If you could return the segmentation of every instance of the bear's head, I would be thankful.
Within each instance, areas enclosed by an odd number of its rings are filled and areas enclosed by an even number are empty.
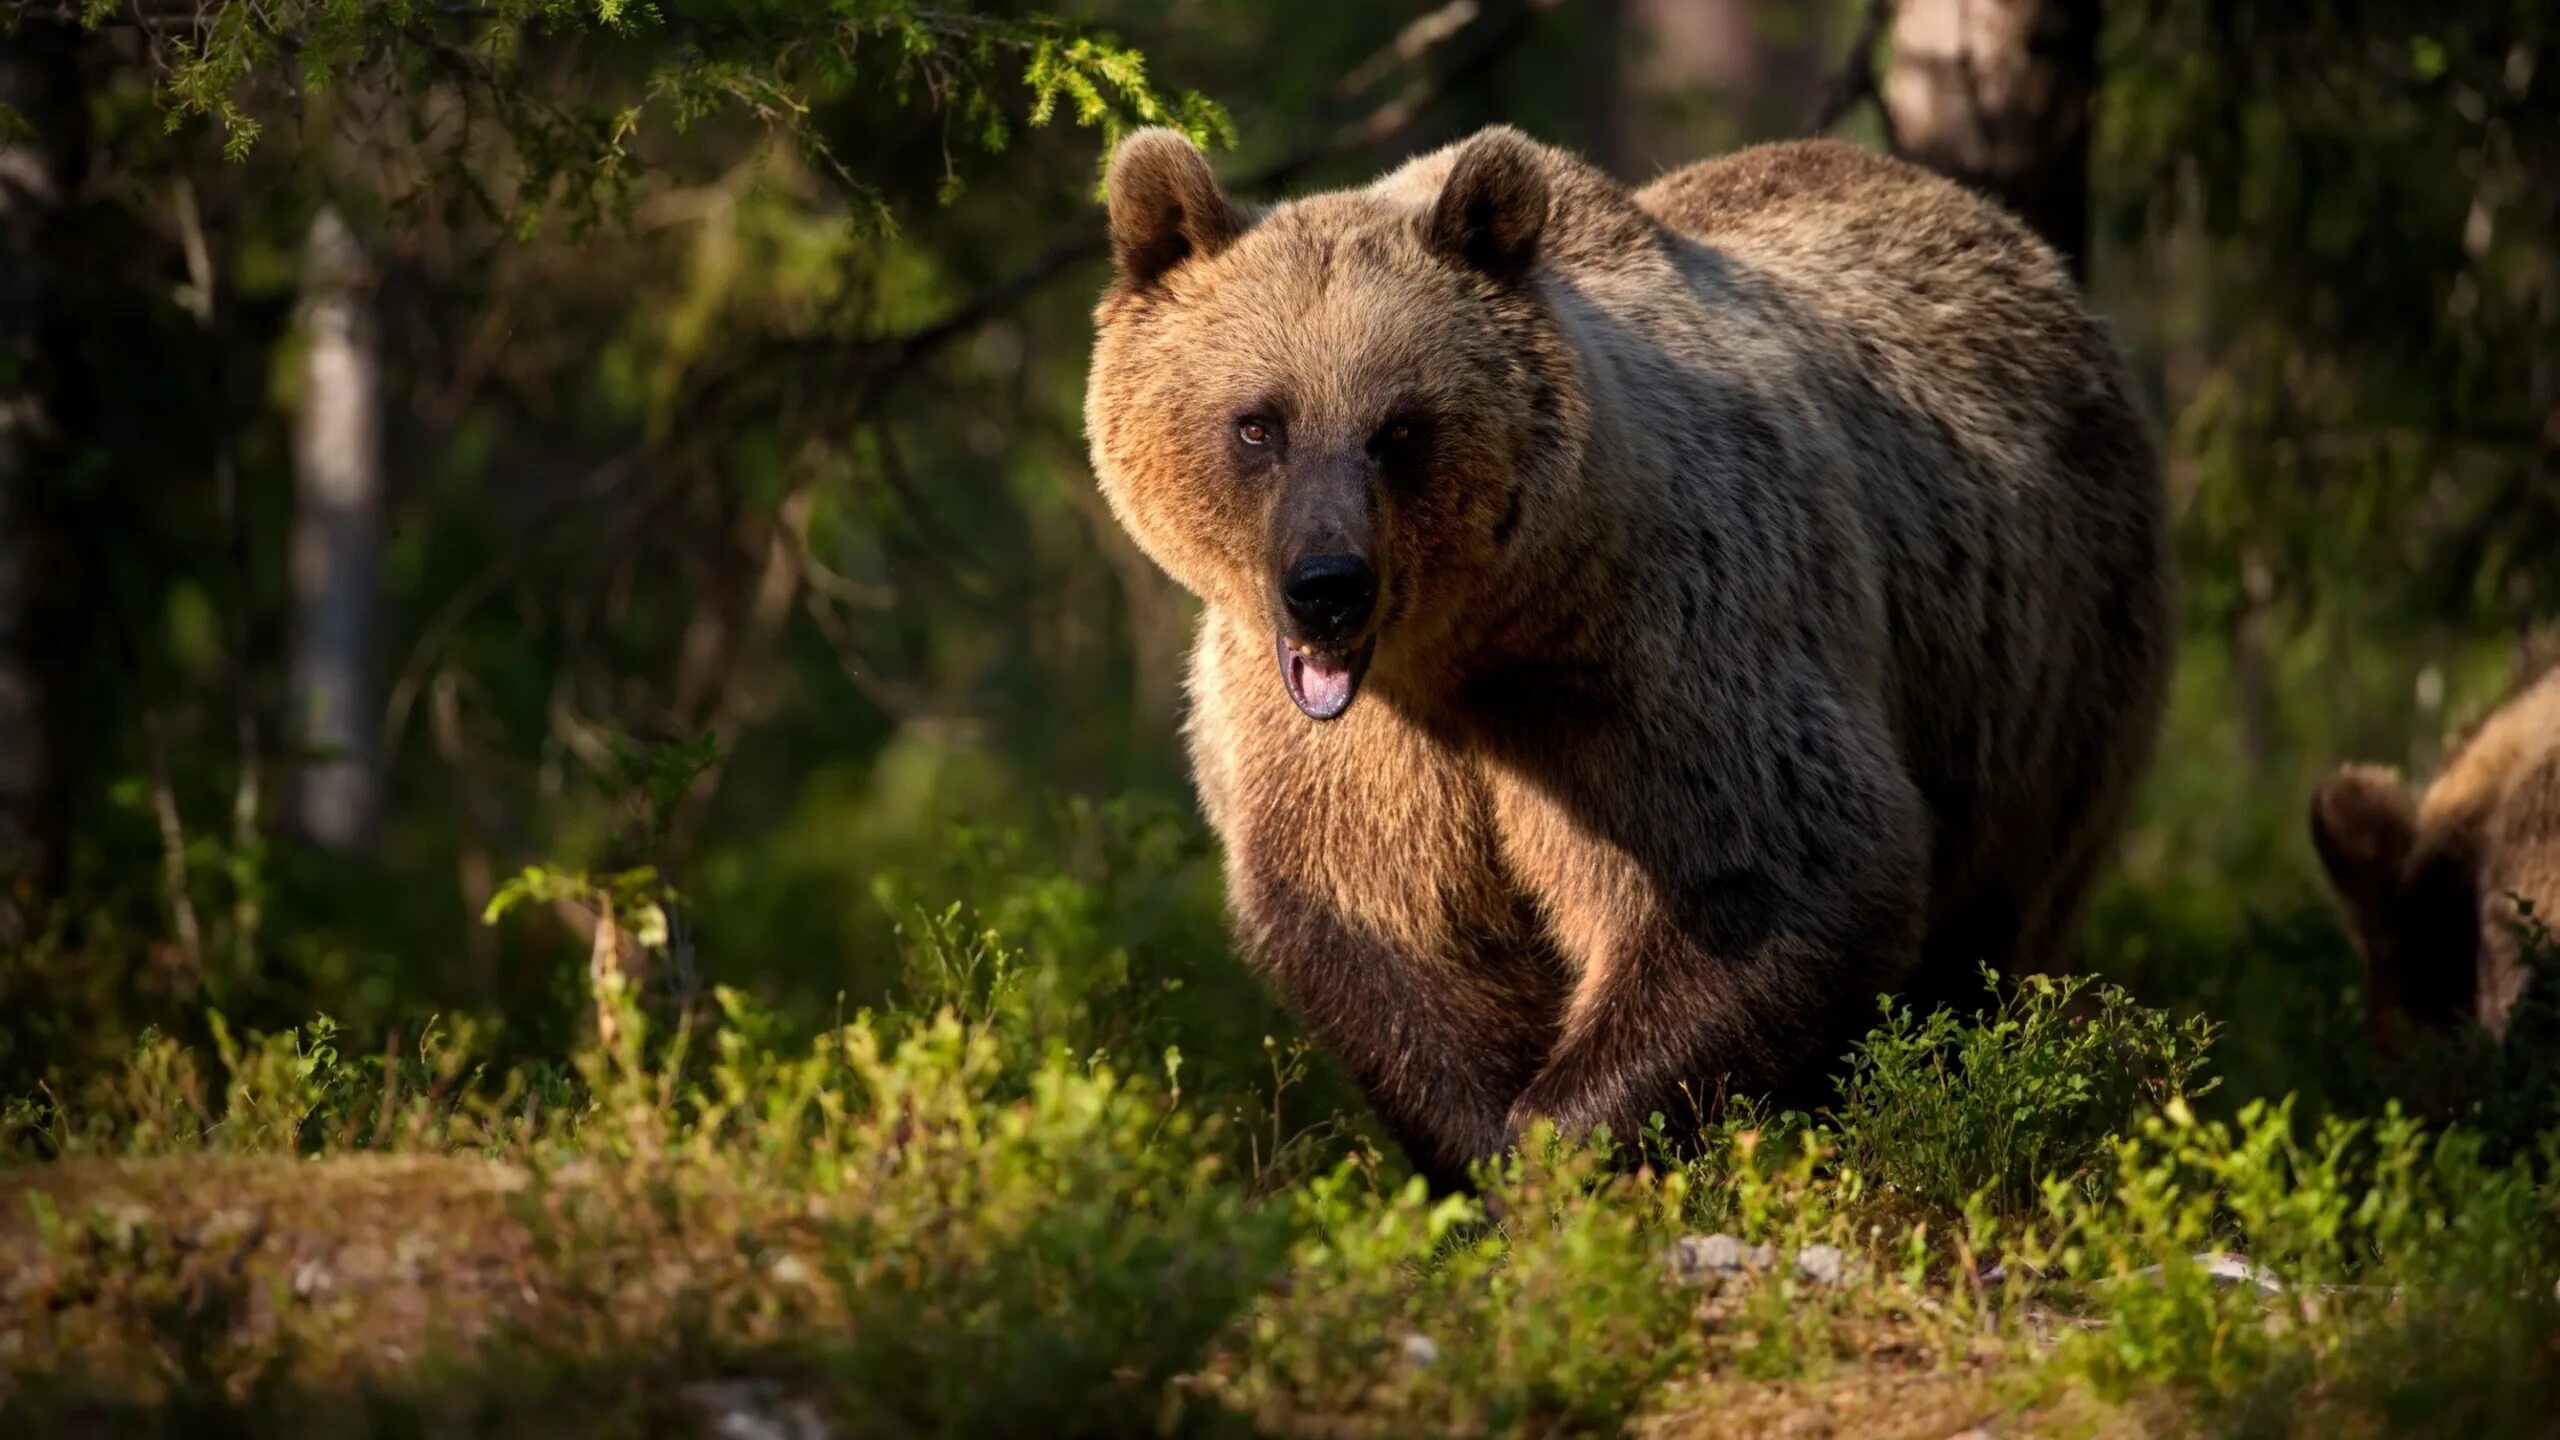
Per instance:
[[[1534,285],[1552,189],[1541,149],[1513,130],[1494,128],[1365,190],[1321,194],[1257,213],[1227,198],[1198,148],[1169,129],[1136,132],[1116,150],[1106,186],[1116,279],[1099,308],[1086,430],[1102,488],[1120,522],[1167,573],[1227,618],[1270,630],[1280,686],[1306,716],[1329,721],[1350,705],[1374,665],[1382,680],[1446,654],[1461,625],[1504,592],[1508,551],[1522,530],[1525,494],[1572,464],[1579,443],[1578,390],[1566,347]]]
[[[2379,1046],[2394,1049],[2396,1019],[2403,1015],[2435,1029],[2475,1022],[2502,1039],[2531,978],[2527,945],[2560,926],[2560,668],[2520,690],[2457,746],[2415,804],[2398,771],[2375,765],[2343,765],[2316,789],[2311,810],[2311,836],[2369,971],[2369,1021]]]
[[[2350,937],[2367,962],[2368,1025],[2378,1049],[2393,1051],[2402,1014],[2429,1028],[2444,1029],[2473,1014],[2477,1006],[2477,959],[2480,937],[2476,858],[2440,843],[2422,843],[2415,808],[2399,771],[2388,766],[2352,764],[2334,771],[2315,791],[2310,818],[2315,848],[2344,911]]]

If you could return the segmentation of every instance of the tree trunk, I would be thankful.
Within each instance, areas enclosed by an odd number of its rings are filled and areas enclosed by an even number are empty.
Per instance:
[[[61,739],[59,560],[47,481],[65,460],[61,407],[66,230],[87,153],[87,115],[77,67],[78,33],[63,23],[28,18],[0,46],[0,189],[0,944],[19,937],[62,880],[67,823]]]
[[[380,570],[384,505],[378,338],[371,309],[369,260],[358,240],[336,211],[324,208],[315,219],[307,244],[301,319],[306,342],[295,436],[296,500],[292,540],[291,694],[302,753],[293,799],[293,827],[322,846],[344,849],[369,844],[378,815],[380,786],[372,717],[374,615]]]
[[[1824,79],[1827,7],[1812,5],[1774,7],[1761,0],[1612,0],[1596,23],[1604,24],[1621,68],[1604,88],[1593,150],[1603,166],[1633,183],[1747,141],[1791,132],[1813,108]]]
[[[1898,153],[1950,176],[2010,208],[2064,255],[2076,277],[2085,278],[2088,225],[2091,112],[2097,74],[2098,0],[1902,0],[1894,24],[1892,61],[1881,90]]]

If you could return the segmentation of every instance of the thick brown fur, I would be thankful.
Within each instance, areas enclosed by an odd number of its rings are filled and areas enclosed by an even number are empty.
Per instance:
[[[2312,838],[2347,917],[2349,933],[2368,963],[2368,1022],[2377,1048],[2394,1052],[2403,1019],[2437,1031],[2476,1022],[2500,1038],[2530,976],[2522,962],[2521,901],[2530,903],[2535,921],[2560,927],[2560,667],[2521,689],[2462,742],[2414,804],[2399,771],[2379,765],[2344,765],[2317,788],[2311,811]]]
[[[1086,422],[1102,489],[1137,542],[1206,604],[1191,669],[1188,741],[1205,808],[1227,851],[1231,905],[1247,953],[1349,1066],[1422,1169],[1446,1184],[1517,1139],[1533,1116],[1630,1137],[1657,1111],[1683,1130],[1732,1093],[1802,1095],[1832,1073],[1886,990],[1937,1000],[1966,994],[1978,973],[2056,961],[2152,747],[2171,658],[2170,587],[2155,450],[2115,348],[2050,250],[2007,214],[1923,170],[1829,141],[1769,145],[1677,171],[1633,193],[1573,157],[1498,126],[1358,188],[1247,213],[1209,195],[1205,160],[1163,132],[1127,142],[1112,172],[1119,280],[1101,304]],[[1298,713],[1274,669],[1283,521],[1317,491],[1379,576],[1374,662],[1356,704],[1328,723]],[[1183,223],[1149,222],[1122,197],[1187,196]],[[1403,416],[1428,438],[1411,452],[1380,448]]]

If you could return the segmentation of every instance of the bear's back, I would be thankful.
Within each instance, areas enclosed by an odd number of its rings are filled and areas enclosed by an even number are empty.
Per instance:
[[[1930,178],[1928,172],[1856,146],[1831,140],[1797,140],[1762,144],[1695,162],[1665,174],[1636,191],[1637,203],[1661,223],[1682,234],[1709,243],[1726,234],[1759,226],[1787,213],[1832,204],[1855,203],[1884,189],[1904,189]]]
[[[2419,843],[2426,848],[2480,856],[2484,883],[2498,879],[2491,871],[2514,870],[2513,879],[2535,878],[2549,891],[2549,902],[2560,902],[2560,665],[2520,689],[2459,743],[2421,800],[2418,818]]]
[[[2068,392],[2113,385],[2122,361],[2060,256],[2011,213],[1933,171],[1839,141],[1772,142],[1700,162],[1663,176],[1635,193],[1635,204],[1662,226],[1698,246],[1688,269],[1710,279],[1710,304],[1766,304],[1766,314],[1800,330],[1799,343],[1837,363],[1870,371],[1903,372],[1922,408],[1979,407],[1996,429],[2015,396],[2044,391],[2056,405],[2072,403]]]
[[[1791,141],[1753,147],[1684,167],[1636,191],[1636,204],[1673,235],[1678,264],[1700,297],[1706,331],[1760,336],[1752,384],[1797,395],[1797,413],[1823,417],[1843,461],[1830,478],[1864,516],[1887,617],[1886,686],[1904,754],[1935,813],[1934,888],[1955,907],[1968,895],[2034,888],[2018,836],[2074,834],[2080,814],[2114,811],[2145,760],[2165,693],[2172,627],[2164,502],[2152,440],[2118,348],[2057,253],[2010,213],[1932,171],[1842,142]],[[2034,926],[2029,950],[2049,949],[2060,922]]]
[[[1635,203],[1663,226],[1691,240],[1787,270],[1789,260],[1880,269],[1904,268],[1913,263],[2004,271],[2001,278],[2048,291],[2073,289],[2059,258],[2010,213],[1924,167],[1839,141],[1820,139],[1765,143],[1690,164],[1660,177],[1634,192]]]

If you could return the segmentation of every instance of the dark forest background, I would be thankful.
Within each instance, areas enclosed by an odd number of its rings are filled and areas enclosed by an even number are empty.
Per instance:
[[[1092,4],[1059,25],[1004,4],[929,11],[885,0],[429,3],[0,3],[0,935],[0,1094],[95,1071],[146,1030],[275,1029],[327,1014],[360,1054],[445,1016],[502,1058],[561,1053],[587,1022],[590,961],[620,946],[662,1008],[734,985],[806,1023],[895,994],[919,928],[990,923],[1103,991],[1143,974],[1199,1052],[1249,1060],[1286,1024],[1226,957],[1214,858],[1191,806],[1175,738],[1188,603],[1133,550],[1097,498],[1078,414],[1101,260],[1098,159],[1128,125],[1177,122],[1206,141],[1234,190],[1260,197],[1357,180],[1494,120],[1582,150],[1633,181],[1748,140],[1822,132],[1901,151],[1991,189],[2070,251],[2129,347],[2167,439],[2183,580],[2184,657],[2163,754],[2084,946],[2084,967],[2226,1024],[2227,1097],[2297,1088],[2361,1104],[2359,967],[2322,894],[2302,818],[2314,776],[2348,757],[2426,767],[2551,641],[2560,579],[2560,8],[2530,0],[2459,7],[2271,0],[1906,0],[1901,6],[1745,0],[1460,0],[1440,5]]]

